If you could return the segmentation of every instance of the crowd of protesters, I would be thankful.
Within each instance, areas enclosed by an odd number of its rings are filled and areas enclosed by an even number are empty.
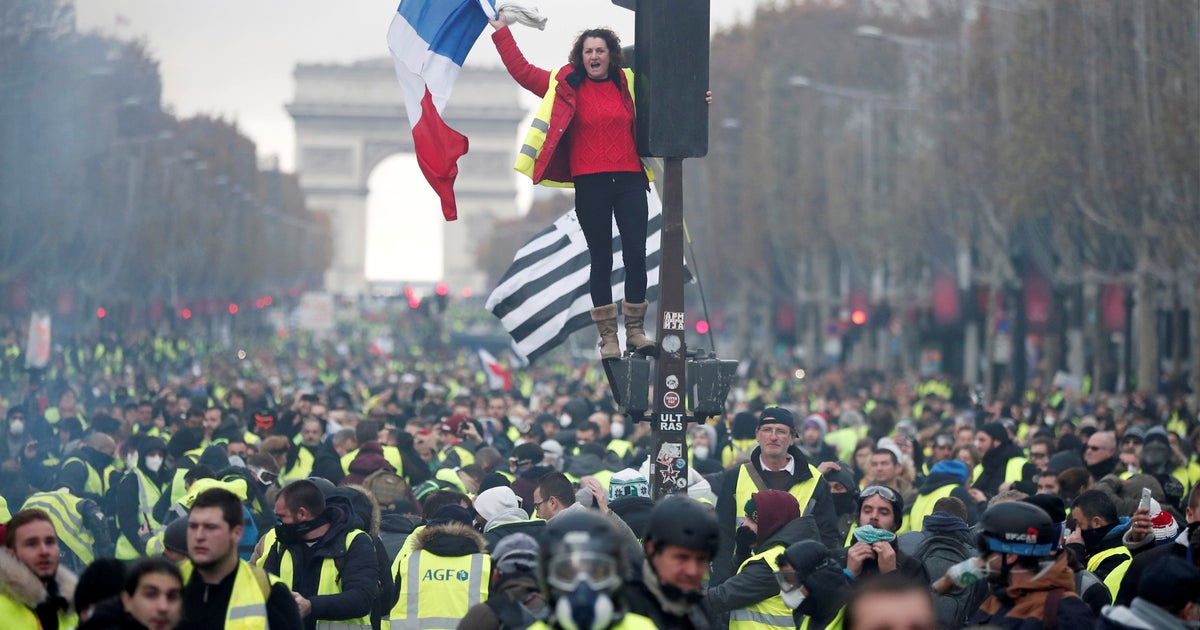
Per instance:
[[[688,426],[687,493],[653,501],[648,484],[654,443],[649,426],[618,412],[599,365],[550,364],[513,371],[510,388],[495,387],[472,351],[387,352],[368,342],[275,341],[242,349],[164,338],[90,340],[57,348],[48,367],[29,371],[12,333],[1,339],[0,514],[6,551],[0,553],[0,628],[528,628],[1012,628],[1195,628],[1200,620],[1200,425],[1188,396],[1116,395],[1039,387],[989,400],[943,377],[899,378],[830,369],[797,380],[793,366],[747,361],[723,413]]]

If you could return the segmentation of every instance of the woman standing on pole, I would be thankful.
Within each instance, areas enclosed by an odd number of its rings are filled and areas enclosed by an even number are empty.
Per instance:
[[[490,22],[496,30],[492,37],[508,71],[521,86],[543,99],[514,167],[531,178],[535,184],[576,188],[576,214],[588,247],[591,265],[589,286],[593,307],[590,314],[600,334],[599,346],[601,359],[619,358],[621,351],[617,336],[617,306],[613,300],[610,279],[613,265],[611,224],[615,217],[620,237],[625,271],[624,307],[627,349],[640,351],[655,344],[644,332],[647,281],[646,246],[648,216],[647,192],[651,175],[643,166],[636,150],[632,71],[621,68],[623,60],[619,37],[609,29],[600,28],[583,31],[572,45],[567,64],[553,73],[530,64],[521,52],[501,16]]]

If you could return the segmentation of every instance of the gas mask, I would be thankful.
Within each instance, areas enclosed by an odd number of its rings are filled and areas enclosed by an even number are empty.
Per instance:
[[[609,626],[613,619],[615,611],[614,603],[606,591],[595,592],[588,584],[581,584],[574,592],[560,594],[555,607],[555,615],[559,625],[568,630],[600,630]]]
[[[556,592],[555,617],[559,624],[568,630],[599,630],[608,627],[618,615],[617,607],[612,595],[620,585],[617,562],[613,557],[586,551],[566,553],[551,559],[547,573],[547,583]]]

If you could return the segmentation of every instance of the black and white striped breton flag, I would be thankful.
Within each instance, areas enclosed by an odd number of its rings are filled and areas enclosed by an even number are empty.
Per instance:
[[[518,250],[511,265],[487,300],[486,307],[498,318],[514,340],[514,351],[531,362],[561,343],[573,332],[592,325],[589,311],[592,306],[588,285],[590,265],[585,239],[573,209],[535,236]],[[661,258],[662,206],[653,185],[648,193],[647,268],[648,276],[647,300],[657,301]],[[620,241],[614,219],[612,240],[614,265],[611,279],[614,300],[619,302],[624,296],[624,270]]]

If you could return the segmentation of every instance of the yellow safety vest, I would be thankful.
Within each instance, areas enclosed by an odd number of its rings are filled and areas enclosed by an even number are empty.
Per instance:
[[[631,443],[622,439],[614,439],[616,438],[610,440],[605,450],[611,451],[623,458],[627,457],[633,448]]]
[[[491,574],[491,560],[487,554],[481,553],[452,557],[439,556],[424,550],[419,550],[403,558],[397,557],[392,566],[393,575],[402,575],[399,597],[390,614],[390,623],[396,628],[446,629],[453,630],[469,609],[487,599]]]
[[[447,459],[449,450],[457,452],[459,456],[459,466],[464,467],[474,463],[474,455],[469,450],[457,445],[453,445],[450,449],[446,450],[438,450],[436,458],[439,465],[443,463]],[[402,470],[402,466],[398,466],[396,470]],[[386,458],[386,450],[385,455]]]
[[[0,522],[6,523],[11,520],[11,513],[8,507],[6,499],[0,494]]]
[[[337,594],[341,592],[341,580],[336,565],[336,561],[332,558],[327,557],[322,560],[316,596]],[[316,625],[317,629],[330,630],[355,629],[364,630],[372,630],[371,613],[355,619],[333,620],[317,620]],[[281,548],[279,568],[279,578],[290,588],[294,588],[295,582],[293,559],[290,551]],[[354,539],[359,536],[369,536],[366,532],[356,529],[352,529],[346,533],[345,544],[346,550],[350,547]]]
[[[94,538],[91,532],[85,528],[77,506],[82,499],[71,494],[65,488],[53,491],[41,492],[29,495],[21,509],[39,509],[47,513],[52,521],[59,541],[72,551],[84,565],[91,564],[94,559]]]
[[[517,171],[533,179],[537,159],[541,152],[551,125],[551,114],[557,101],[556,92],[558,70],[550,72],[548,88],[531,124],[513,167]],[[536,184],[552,187],[569,188],[573,187],[573,181],[562,182],[544,179]],[[634,82],[634,72],[629,69],[622,69],[625,75],[627,84],[631,97],[635,99]],[[654,181],[654,175],[650,169],[643,167],[649,181]]]
[[[1105,560],[1113,556],[1124,556],[1125,560],[1111,570],[1102,580],[1110,592],[1112,599],[1116,602],[1121,583],[1132,561],[1132,554],[1123,544],[1118,546],[1098,552],[1089,558],[1086,569],[1094,573]]]
[[[160,528],[160,524],[153,516],[153,508],[161,496],[162,490],[144,475],[142,470],[136,467],[126,474],[134,475],[137,481],[139,506],[138,507],[139,529],[142,523],[149,523],[151,529],[156,531]],[[137,558],[142,555],[138,548],[122,533],[117,540],[115,555],[117,559],[126,560]]]
[[[265,630],[268,626],[266,605],[271,585],[282,582],[279,578],[269,574],[243,560],[239,560],[231,595],[226,612],[224,630]],[[191,561],[185,559],[179,566],[185,586],[190,579],[193,569]]]
[[[734,630],[790,630],[796,628],[791,609],[784,603],[780,594],[776,592],[773,596],[747,607],[731,611],[729,629]],[[773,572],[779,570],[777,559],[784,547],[781,543],[750,557],[739,567],[738,574],[751,563],[759,560],[767,562]]]
[[[314,459],[313,455],[307,448],[298,447],[296,459],[289,468],[280,475],[281,482],[287,482],[299,479],[304,479],[311,476]]]
[[[759,488],[755,483],[751,475],[746,472],[745,467],[753,465],[747,461],[739,470],[735,493],[735,511],[736,523],[739,527],[745,519],[745,505],[754,493],[768,489],[766,488]],[[809,480],[794,485],[787,491],[797,499],[802,516],[810,513],[808,509],[819,480],[822,478],[820,472],[810,464],[808,466],[811,476]]]
[[[70,462],[78,462],[84,465],[87,471],[87,478],[82,492],[93,494],[97,496],[102,497],[107,493],[108,487],[106,480],[90,463],[77,456],[72,456],[63,461],[62,466],[64,469]]]
[[[1013,483],[1022,481],[1022,475],[1024,466],[1029,462],[1025,457],[1013,457],[1007,461],[1006,466],[1005,477],[1003,483]],[[983,464],[977,464],[973,470],[973,479],[977,480],[983,474]]]
[[[393,465],[397,471],[403,471],[403,462],[399,451],[397,447],[389,446],[382,446],[383,455],[386,461]],[[344,474],[349,474],[349,466],[359,452],[359,448],[354,450],[341,457],[340,461]],[[466,465],[473,462],[473,456],[469,462],[465,462],[461,465]]]
[[[910,531],[922,531],[923,521],[932,511],[937,501],[950,496],[953,490],[962,484],[950,483],[937,488],[928,494],[921,494],[915,499],[911,510],[903,525],[897,533],[904,533]]]
[[[757,445],[757,440],[753,438],[749,439],[734,439],[727,445],[723,448],[721,457],[723,467],[727,469],[732,467],[736,462],[738,452],[744,453],[747,459]]]
[[[0,620],[3,620],[5,628],[24,629],[36,629],[40,630],[41,626],[39,619],[33,610],[25,606],[22,602],[11,597],[3,592],[0,592]],[[58,628],[63,629],[69,629],[77,627],[79,623],[78,617],[72,607],[69,611],[58,611]]]

